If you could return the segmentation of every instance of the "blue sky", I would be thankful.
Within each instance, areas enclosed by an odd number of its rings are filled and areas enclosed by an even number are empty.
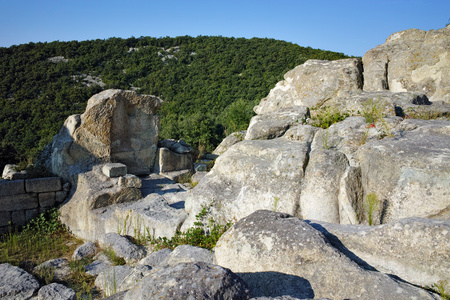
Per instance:
[[[366,51],[384,42],[391,33],[412,28],[426,30],[443,28],[450,20],[450,0],[362,0],[358,1],[282,0],[229,0],[225,1],[181,0],[149,0],[145,1],[135,0],[120,1],[116,0],[0,0],[0,48],[31,42],[41,42],[99,39],[112,37],[151,36],[156,37],[189,35],[194,37],[200,35],[235,37],[264,37],[283,40],[305,46],[340,52],[350,55],[362,56]]]

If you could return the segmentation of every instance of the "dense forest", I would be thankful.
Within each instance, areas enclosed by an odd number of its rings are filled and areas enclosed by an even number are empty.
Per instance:
[[[246,128],[253,113],[252,109],[282,77],[284,73],[311,58],[331,60],[345,58],[345,54],[304,47],[278,40],[254,38],[250,39],[201,36],[197,37],[184,36],[173,38],[132,37],[127,39],[115,38],[100,40],[40,43],[31,43],[0,49],[0,165],[22,161],[31,162],[59,130],[68,115],[82,113],[89,98],[94,94],[108,88],[132,89],[139,93],[156,95],[165,101],[159,113],[161,117],[161,138],[182,138],[195,147],[200,145],[211,151],[226,134]]]

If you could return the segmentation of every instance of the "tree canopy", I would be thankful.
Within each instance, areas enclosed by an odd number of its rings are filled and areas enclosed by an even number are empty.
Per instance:
[[[211,151],[227,134],[246,128],[253,113],[253,108],[283,76],[287,71],[311,58],[332,60],[346,58],[345,54],[304,47],[278,40],[255,38],[250,39],[209,36],[182,36],[173,38],[133,37],[127,39],[115,38],[100,40],[40,43],[29,43],[0,49],[0,160],[3,164],[32,160],[52,139],[69,115],[82,113],[89,98],[102,90],[111,88],[132,89],[139,93],[156,95],[165,101],[159,112],[161,116],[160,138],[183,139],[194,147],[201,145]]]

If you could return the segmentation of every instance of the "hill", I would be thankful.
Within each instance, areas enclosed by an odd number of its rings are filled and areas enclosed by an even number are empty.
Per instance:
[[[31,43],[0,49],[0,163],[31,162],[40,150],[49,143],[69,115],[83,112],[87,101],[94,94],[109,88],[132,89],[140,93],[156,95],[165,101],[161,109],[161,138],[183,138],[190,144],[212,150],[227,133],[246,128],[253,113],[252,109],[282,77],[284,73],[311,58],[331,60],[345,58],[345,54],[304,47],[278,40],[254,38],[250,39],[202,36],[196,37],[185,36],[173,38],[133,37],[128,39],[114,38],[100,40],[41,43]]]

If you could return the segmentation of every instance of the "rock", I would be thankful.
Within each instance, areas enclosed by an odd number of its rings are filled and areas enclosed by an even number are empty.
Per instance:
[[[77,248],[74,252],[72,256],[72,259],[75,260],[80,260],[86,258],[92,257],[97,253],[99,249],[97,245],[95,243],[91,242],[87,242]]]
[[[268,209],[296,214],[300,214],[298,201],[305,168],[307,163],[310,141],[291,141],[281,138],[269,140],[246,140],[234,145],[216,160],[215,166],[198,184],[189,194],[186,200],[185,207],[189,215],[181,229],[186,230],[194,224],[196,215],[202,211],[205,206],[209,209],[205,219],[213,218],[217,222],[224,224],[229,221],[238,220],[259,209]],[[315,131],[308,126],[307,130]]]
[[[195,263],[181,263],[174,266],[168,266],[155,270],[145,277],[131,290],[126,293],[124,299],[145,299],[149,297],[161,299],[246,299],[250,298],[244,282],[237,276],[228,270],[219,266],[202,262]]]
[[[328,297],[334,299],[435,299],[439,298],[424,290],[392,278],[385,274],[372,271],[365,270],[334,247],[330,243],[324,235],[300,219],[292,217],[287,214],[265,211],[257,211],[237,223],[220,238],[215,248],[215,259],[216,263],[238,274],[248,285],[253,297],[268,296],[274,297],[284,295],[300,298],[313,298]]]
[[[169,179],[176,182],[183,182],[190,177],[191,177],[192,171],[192,169],[186,169],[184,170],[175,171],[160,173],[160,174]]]
[[[38,300],[76,300],[76,294],[74,290],[63,285],[58,283],[51,283],[51,284],[44,286],[40,289],[39,288],[38,296]]]
[[[84,267],[85,272],[92,276],[96,276],[108,269],[112,266],[112,262],[110,262],[108,258],[102,253],[104,252],[99,252],[94,258],[95,260],[90,264]]]
[[[39,284],[37,280],[30,274],[18,267],[13,266],[7,263],[2,263],[4,264],[0,264],[0,298],[7,300],[13,300],[28,299],[32,297],[34,293],[38,290]]]
[[[134,188],[141,188],[142,186],[142,180],[138,177],[134,175],[130,174],[126,174],[128,175],[122,176],[120,177],[118,183],[119,186]]]
[[[27,179],[29,176],[25,170],[20,171],[16,171],[16,169],[18,166],[14,164],[6,164],[3,170],[2,177],[3,179],[12,180]]]
[[[344,154],[334,150],[321,149],[321,150],[312,151],[309,156],[310,157],[304,180],[300,198],[301,216],[305,219],[317,220],[335,223],[340,223],[341,218],[340,216],[341,206],[339,196],[341,196],[340,190],[347,186],[344,182],[347,179],[343,176],[348,172],[349,166],[348,160]],[[356,224],[356,213],[351,205],[349,205],[351,220]],[[354,203],[362,199],[345,199],[346,203]],[[360,190],[347,193],[352,196],[360,194]]]
[[[128,239],[114,232],[110,232],[101,237],[99,241],[100,245],[104,248],[110,248],[114,251],[117,256],[124,258],[127,263],[136,262],[141,259],[145,256],[145,251],[129,241]]]
[[[362,79],[362,65],[360,60],[356,59],[342,59],[333,61],[309,60],[302,65],[298,66],[284,75],[284,81],[278,82],[276,86],[272,89],[267,97],[262,99],[260,103],[253,110],[258,114],[263,114],[275,111],[284,108],[295,106],[319,107],[325,102],[335,97],[341,96],[348,92],[361,90],[363,86]]]
[[[124,265],[122,266],[113,266],[105,270],[99,274],[95,280],[95,286],[103,291],[104,296],[108,297],[114,294],[126,290],[121,288],[123,281],[133,272],[133,268],[129,266]]]
[[[195,173],[200,172],[206,172],[207,170],[207,165],[204,163],[195,163],[194,165],[194,169]]]
[[[158,138],[159,118],[154,114],[163,101],[154,96],[140,95],[130,91],[114,90],[106,90],[89,98],[85,112],[80,116],[76,115],[68,117],[58,135],[54,137],[50,151],[50,156],[46,162],[46,166],[54,173],[73,183],[76,179],[76,174],[90,171],[94,165],[101,163],[118,162],[125,164],[129,173],[137,175],[149,174],[154,164]]]
[[[133,268],[132,272],[125,277],[122,281],[119,286],[119,291],[124,291],[132,289],[140,280],[151,273],[152,267],[144,265],[138,265],[134,268]]]
[[[408,218],[395,222],[377,226],[343,225],[320,222],[314,222],[308,223],[321,232],[341,251],[348,255],[353,255],[379,271],[397,276],[404,280],[420,286],[431,286],[441,280],[450,282],[450,275],[448,271],[450,267],[450,221],[416,218]]]
[[[53,269],[53,274],[54,272],[53,279],[56,281],[63,281],[67,279],[71,274],[71,270],[69,265],[69,261],[65,258],[59,258],[55,259],[52,259],[40,264],[34,268],[33,272],[38,272],[46,268],[50,268]]]
[[[142,259],[136,264],[139,265],[145,265],[153,267],[161,266],[161,264],[165,262],[165,261],[172,251],[171,249],[167,248],[154,252]]]
[[[395,33],[388,37],[385,43],[370,50],[363,56],[364,72],[364,90],[371,91],[389,90],[393,92],[403,92],[408,91],[425,93],[432,102],[437,101],[444,101],[450,104],[450,29],[447,25],[447,27],[437,30],[426,31],[414,29],[405,30]]]
[[[429,120],[424,123],[431,124],[438,122],[438,126],[431,125],[409,131],[400,132],[393,138],[387,138],[377,141],[373,141],[360,147],[357,154],[361,167],[362,184],[365,192],[365,197],[372,192],[378,201],[374,206],[373,220],[375,224],[386,223],[410,217],[436,218],[449,220],[450,192],[450,150],[448,146],[450,142],[450,122]],[[416,126],[425,122],[415,122]]]
[[[248,128],[245,137],[246,140],[266,139],[271,139],[282,136],[290,126],[302,124],[309,114],[309,110],[307,107],[297,106],[284,108],[265,114],[260,114],[256,116],[252,117]]]
[[[44,178],[40,178],[30,179],[25,180],[25,190],[29,193],[38,193],[47,192],[58,191],[62,190],[62,181],[60,177],[48,177]]]
[[[156,161],[155,168],[154,168],[156,173],[166,173],[175,171],[186,170],[193,170],[193,159],[192,155],[188,152],[188,153],[179,154],[170,150],[166,148],[159,148]]]
[[[204,248],[197,247],[189,245],[180,245],[175,248],[168,256],[164,263],[170,265],[174,265],[180,263],[199,262],[214,263],[214,257],[211,251]]]
[[[243,131],[235,132],[229,135],[223,140],[222,141],[213,152],[212,154],[219,155],[223,154],[225,151],[233,145],[243,140],[244,140],[247,130]]]
[[[103,174],[109,177],[118,177],[125,176],[127,173],[127,166],[123,164],[119,163],[108,163],[103,165],[102,170]]]
[[[104,234],[108,232],[108,228],[105,224],[107,220],[97,218],[96,210],[106,211],[110,206],[119,203],[136,201],[143,198],[140,190],[136,188],[126,187],[118,185],[119,178],[110,178],[104,175],[101,171],[101,166],[95,166],[91,172],[79,174],[76,189],[72,195],[59,210],[61,222],[66,225],[73,234],[85,240],[94,241]],[[117,232],[117,218],[109,231]]]
[[[201,181],[208,173],[208,172],[199,171],[197,172],[196,173],[192,175],[191,180],[192,182],[196,182],[197,183]]]

